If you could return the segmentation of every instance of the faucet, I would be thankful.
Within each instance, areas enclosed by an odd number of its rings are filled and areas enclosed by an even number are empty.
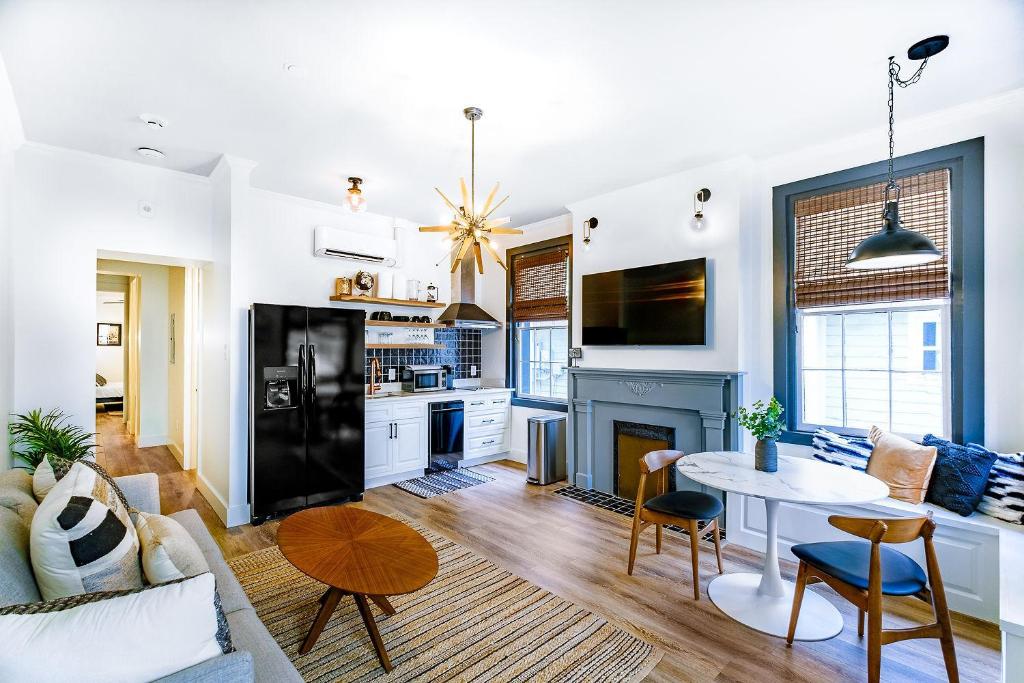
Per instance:
[[[376,392],[382,390],[382,384],[377,384],[375,378],[379,378],[381,382],[383,379],[382,367],[379,358],[373,356],[370,363],[370,370],[369,383],[367,389],[367,395],[372,397]]]

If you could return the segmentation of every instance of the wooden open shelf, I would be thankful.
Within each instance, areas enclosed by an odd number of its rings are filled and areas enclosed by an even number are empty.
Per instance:
[[[392,344],[371,343],[365,345],[365,349],[403,349],[426,350],[441,350],[447,348],[442,344],[416,344],[412,343],[404,344],[402,343]]]
[[[416,328],[425,328],[438,329],[448,327],[448,325],[441,323],[404,322],[394,321],[366,320],[366,326],[379,327],[393,327]]]
[[[447,304],[439,302],[434,302],[416,301],[400,299],[380,298],[367,296],[347,295],[332,295],[329,300],[333,302],[358,303],[380,305],[388,305],[421,308],[445,308]]]

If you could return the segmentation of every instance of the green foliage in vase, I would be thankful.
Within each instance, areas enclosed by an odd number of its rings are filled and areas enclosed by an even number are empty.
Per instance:
[[[14,458],[25,464],[21,466],[30,471],[34,471],[44,456],[52,456],[71,461],[76,461],[93,455],[95,447],[93,436],[77,425],[69,424],[69,417],[59,410],[55,409],[44,414],[41,409],[35,409],[24,415],[15,415],[9,426],[11,452]]]
[[[773,396],[766,406],[762,400],[755,401],[750,409],[741,406],[738,411],[738,420],[740,425],[750,431],[757,440],[777,439],[785,429],[785,423],[781,416],[784,411],[783,407]]]

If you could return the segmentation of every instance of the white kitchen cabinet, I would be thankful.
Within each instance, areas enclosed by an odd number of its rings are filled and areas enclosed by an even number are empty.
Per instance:
[[[380,399],[367,406],[365,413],[365,487],[370,488],[403,480],[422,474],[428,463],[426,403],[420,402],[385,403]]]
[[[427,423],[425,418],[414,418],[394,422],[395,428],[392,446],[393,461],[392,467],[395,472],[403,472],[416,469],[425,469],[428,465]]]
[[[387,475],[392,472],[392,441],[391,436],[393,428],[391,422],[366,423],[365,430],[364,446],[365,460],[365,477],[367,481]]]

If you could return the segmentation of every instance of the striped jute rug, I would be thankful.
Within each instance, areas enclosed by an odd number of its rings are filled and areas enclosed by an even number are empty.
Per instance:
[[[247,593],[260,618],[307,681],[501,681],[563,681],[568,682],[641,681],[660,660],[663,653],[590,612],[500,568],[484,558],[416,524],[411,524],[430,541],[438,553],[440,570],[434,581],[417,593],[389,598],[398,613],[389,617],[370,605],[395,668],[389,675],[382,670],[353,600],[344,598],[311,652],[301,657],[297,651],[312,622],[325,588],[290,565],[276,546],[242,556],[229,563]]]

